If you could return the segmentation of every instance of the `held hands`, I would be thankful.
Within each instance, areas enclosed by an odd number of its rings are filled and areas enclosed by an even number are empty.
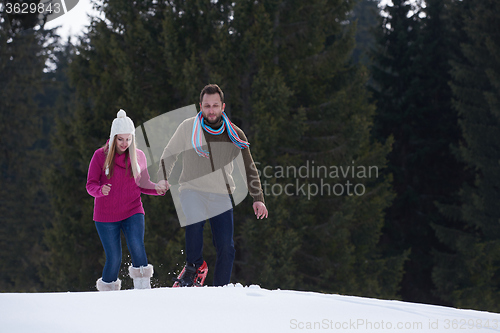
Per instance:
[[[165,194],[168,190],[170,186],[170,184],[165,180],[161,180],[156,184],[155,188],[158,194],[161,195]]]
[[[261,219],[269,217],[268,216],[268,211],[264,203],[259,201],[257,201],[253,203],[253,208],[257,219]]]
[[[162,195],[166,193],[168,190],[170,186],[170,185],[167,180],[163,180],[156,184],[155,187],[155,191],[156,189],[158,195]],[[107,196],[111,190],[111,188],[112,184],[106,184],[102,186],[101,191],[103,195]]]

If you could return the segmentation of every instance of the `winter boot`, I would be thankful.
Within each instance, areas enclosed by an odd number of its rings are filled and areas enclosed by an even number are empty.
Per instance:
[[[122,280],[118,279],[116,281],[108,283],[103,281],[102,278],[99,278],[96,283],[96,287],[98,291],[111,291],[120,290],[121,288],[121,281]]]
[[[208,272],[208,267],[205,260],[202,265],[198,267],[194,264],[187,263],[179,275],[177,279],[174,279],[175,283],[174,283],[173,287],[183,287],[202,286],[204,282]]]
[[[151,285],[150,280],[153,275],[154,272],[152,264],[148,264],[148,266],[143,266],[137,267],[129,266],[129,274],[130,276],[133,280],[134,285],[134,289],[151,289]]]

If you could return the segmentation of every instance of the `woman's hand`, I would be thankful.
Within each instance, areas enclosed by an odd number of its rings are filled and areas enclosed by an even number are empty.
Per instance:
[[[106,184],[102,186],[101,191],[103,195],[107,196],[109,193],[111,189],[111,184]]]
[[[157,190],[158,195],[162,195],[166,193],[168,190],[170,186],[170,185],[167,180],[162,180],[155,185],[156,192]]]

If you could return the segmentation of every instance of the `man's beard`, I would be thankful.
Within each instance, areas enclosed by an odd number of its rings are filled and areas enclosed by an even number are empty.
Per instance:
[[[223,115],[218,116],[215,120],[211,121],[209,120],[207,116],[203,115],[203,117],[206,121],[207,123],[212,124],[210,125],[216,124],[221,120],[222,116]]]

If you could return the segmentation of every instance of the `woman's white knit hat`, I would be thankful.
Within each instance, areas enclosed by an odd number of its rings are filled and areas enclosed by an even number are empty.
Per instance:
[[[114,139],[114,136],[118,134],[131,134],[135,136],[135,127],[133,122],[130,118],[126,116],[126,112],[124,110],[120,109],[120,110],[117,114],[117,118],[113,120],[113,122],[111,128],[110,139]]]

